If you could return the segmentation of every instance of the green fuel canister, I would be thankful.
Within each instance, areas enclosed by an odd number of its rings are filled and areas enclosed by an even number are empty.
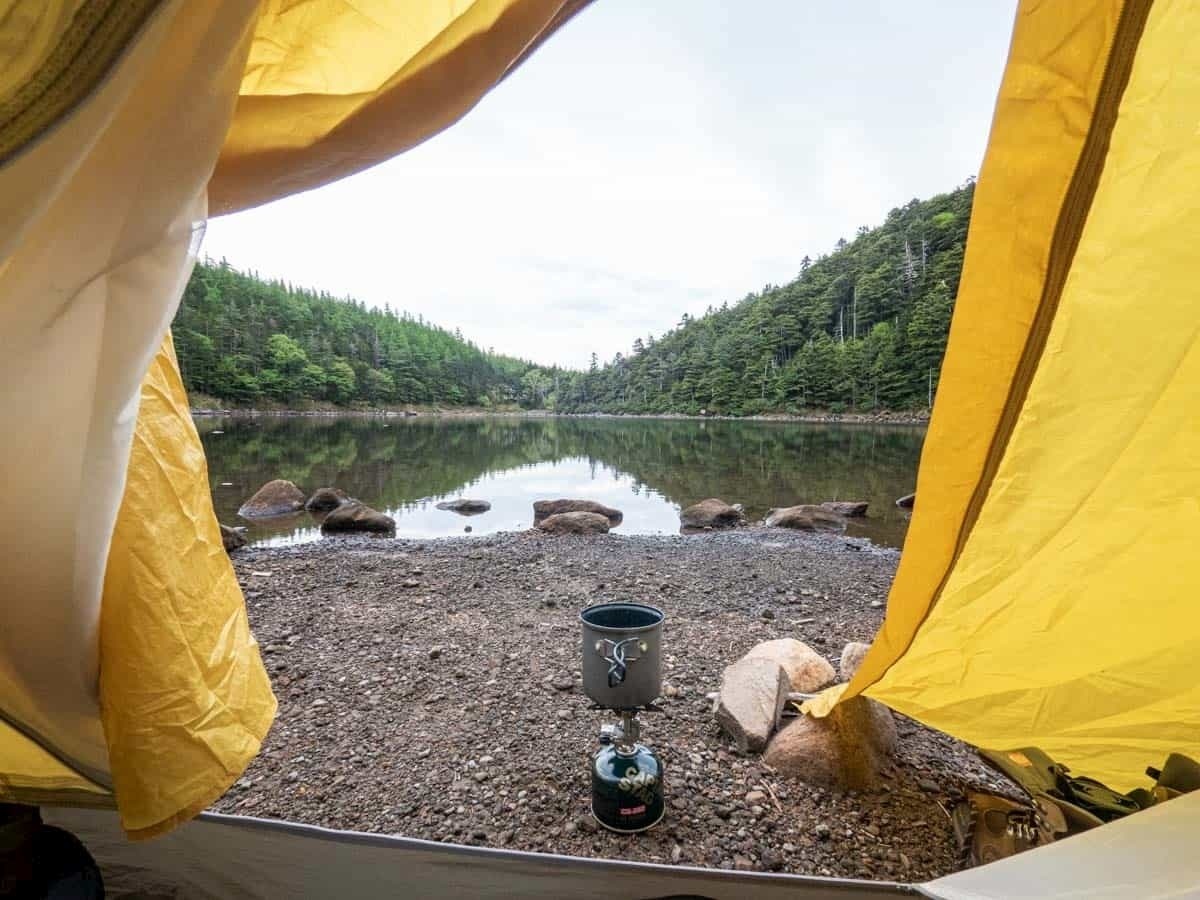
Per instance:
[[[657,824],[664,815],[663,766],[657,756],[642,743],[626,744],[607,743],[593,756],[592,775],[592,813],[600,825],[615,832],[632,833],[646,830]]]

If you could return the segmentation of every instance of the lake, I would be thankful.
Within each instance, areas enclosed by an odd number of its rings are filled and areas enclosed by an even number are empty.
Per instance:
[[[917,465],[925,430],[922,426],[829,425],[786,422],[669,420],[607,418],[423,417],[410,418],[350,417],[200,417],[196,422],[206,454],[217,516],[224,524],[245,526],[251,543],[277,545],[320,540],[319,527],[307,513],[268,522],[239,520],[236,509],[268,479],[290,479],[307,493],[324,486],[336,487],[395,518],[399,537],[461,536],[468,525],[474,535],[530,528],[533,500],[564,497],[592,499],[624,511],[617,534],[678,534],[680,508],[711,496],[744,505],[749,521],[760,520],[769,508],[833,500],[866,500],[871,504],[867,519],[849,520],[847,532],[890,547],[901,547],[909,514],[894,507],[895,499],[914,490]],[[490,501],[491,511],[468,517],[435,508],[439,501],[464,497]]]

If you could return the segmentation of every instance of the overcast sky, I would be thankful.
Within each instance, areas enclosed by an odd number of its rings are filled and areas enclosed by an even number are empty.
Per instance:
[[[794,277],[805,254],[816,256],[863,225],[879,224],[892,207],[950,189],[978,172],[1009,40],[1016,0],[865,2],[846,0],[596,0],[455,126],[389,163],[330,186],[210,223],[203,253],[244,269],[417,314],[497,350],[541,362],[583,367],[594,350],[603,359],[628,350],[635,337],[664,333],[682,316]]]

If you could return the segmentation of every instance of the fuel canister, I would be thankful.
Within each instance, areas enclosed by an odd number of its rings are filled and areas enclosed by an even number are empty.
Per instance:
[[[599,824],[610,830],[625,833],[641,832],[652,827],[662,819],[664,811],[663,786],[663,768],[659,758],[647,747],[641,743],[631,746],[605,745],[594,755],[592,770],[592,811]]]

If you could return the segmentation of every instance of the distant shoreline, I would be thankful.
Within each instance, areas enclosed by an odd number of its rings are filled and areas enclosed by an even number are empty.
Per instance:
[[[929,415],[923,412],[847,413],[817,413],[799,414],[771,413],[742,416],[669,413],[635,414],[605,413],[559,413],[543,410],[491,410],[480,408],[444,408],[409,410],[381,409],[318,409],[310,410],[229,408],[225,409],[191,408],[191,416],[199,418],[229,417],[234,418],[422,418],[475,418],[479,417],[593,419],[781,422],[809,424],[901,425],[928,425]]]

